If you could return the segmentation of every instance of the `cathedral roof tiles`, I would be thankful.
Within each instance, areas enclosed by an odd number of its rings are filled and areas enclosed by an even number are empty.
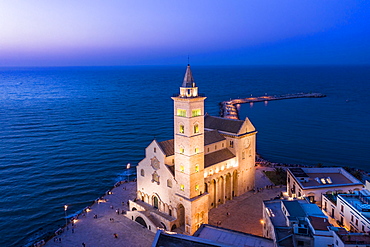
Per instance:
[[[214,143],[225,140],[225,136],[224,138],[221,134],[219,134],[217,130],[212,130],[214,131],[205,131],[204,136],[204,145],[208,145]]]
[[[205,116],[204,125],[205,123],[205,128],[210,129],[214,129],[235,134],[238,134],[244,122],[243,120],[225,119],[227,118],[216,117],[206,114]]]
[[[170,156],[174,155],[174,139],[169,140],[163,141],[158,143],[163,152],[164,152],[166,156]]]
[[[213,152],[206,155],[205,156],[205,162],[204,166],[205,168],[213,165],[227,160],[232,158],[236,157],[229,149],[225,148],[218,151]]]

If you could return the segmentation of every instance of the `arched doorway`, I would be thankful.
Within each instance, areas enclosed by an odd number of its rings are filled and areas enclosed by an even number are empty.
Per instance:
[[[179,227],[182,227],[180,226],[185,225],[185,209],[183,205],[181,203],[178,207],[177,212],[177,216]]]
[[[140,216],[136,218],[135,221],[142,225],[146,228],[147,228],[147,225],[145,221],[142,217],[141,218]]]
[[[157,197],[155,195],[153,198],[153,207],[156,209],[158,209],[159,203],[159,201]]]

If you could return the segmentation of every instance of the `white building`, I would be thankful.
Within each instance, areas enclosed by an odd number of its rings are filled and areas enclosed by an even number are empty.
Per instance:
[[[347,192],[357,190],[363,189],[363,184],[349,173],[342,168],[336,167],[326,167],[324,168],[291,168],[287,169],[287,191],[289,196],[295,198],[301,198],[308,197],[311,203],[318,203],[318,205],[321,205],[321,200],[322,194],[326,194]]]
[[[168,230],[175,230],[187,234],[192,234],[204,223],[208,223],[208,211],[212,208],[224,203],[254,187],[255,163],[256,130],[248,118],[244,120],[235,120],[209,116],[204,110],[204,101],[206,97],[198,93],[198,88],[194,81],[191,70],[188,64],[180,93],[172,98],[174,102],[174,139],[160,142],[155,140],[146,148],[145,157],[137,167],[137,198],[134,202],[130,202],[130,211],[127,216],[155,232],[158,227]]]
[[[323,195],[322,204],[322,208],[326,213],[337,221],[339,225],[345,227],[348,231],[355,232],[370,233],[370,192],[367,190],[362,190],[360,191],[355,191],[352,193],[347,194],[327,195]]]
[[[333,234],[329,228],[331,226],[326,216],[322,212],[316,204],[311,204],[304,200],[271,200],[263,202],[263,237],[274,239],[275,246],[298,246],[302,247],[315,246],[332,246],[333,240]]]

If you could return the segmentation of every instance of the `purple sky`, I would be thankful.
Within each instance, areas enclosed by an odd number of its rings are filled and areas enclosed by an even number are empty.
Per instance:
[[[186,65],[188,54],[192,64],[205,65],[286,65],[325,64],[370,64],[370,1],[340,0],[227,0],[189,0],[185,1],[167,0],[111,0],[107,1],[85,0],[0,0],[0,66],[64,66],[105,65]]]

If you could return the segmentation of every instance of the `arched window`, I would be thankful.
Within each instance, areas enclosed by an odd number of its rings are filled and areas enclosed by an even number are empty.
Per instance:
[[[195,185],[195,190],[198,191],[199,191],[199,185]]]
[[[182,124],[180,124],[179,129],[179,133],[183,134],[184,132],[184,125]]]
[[[184,154],[184,148],[182,147],[181,146],[179,152],[180,150],[180,154]]]
[[[141,169],[140,173],[142,174],[140,175],[144,177],[145,175],[144,169]]]
[[[172,188],[172,180],[168,179],[167,182],[167,187]]]
[[[195,148],[195,154],[198,154],[199,152],[199,148]]]
[[[185,171],[183,170],[185,170],[183,165],[180,165],[180,171],[183,172]]]
[[[195,172],[199,172],[199,165],[197,163],[195,166]]]
[[[198,124],[194,124],[194,133],[199,133],[199,125]]]
[[[180,186],[180,190],[183,191],[184,191],[184,185],[182,183]]]

